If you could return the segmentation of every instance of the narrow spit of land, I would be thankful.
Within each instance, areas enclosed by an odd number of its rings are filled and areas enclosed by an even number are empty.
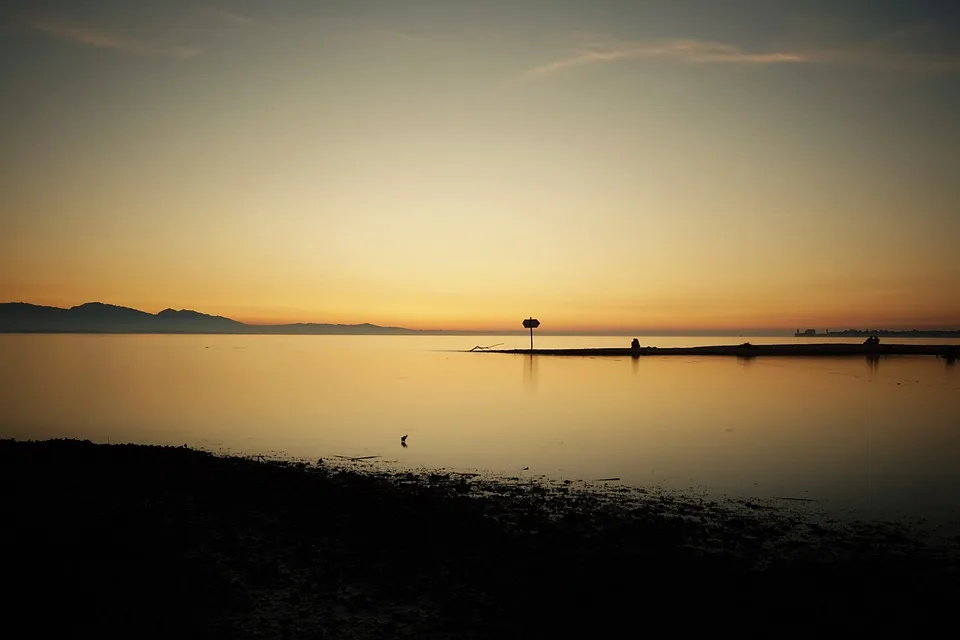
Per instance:
[[[715,635],[805,637],[811,633],[925,633],[953,618],[959,591],[956,539],[924,540],[897,523],[818,523],[786,506],[747,500],[712,501],[651,490],[489,478],[467,473],[387,471],[359,463],[257,461],[182,448],[92,444],[78,441],[17,442],[0,441],[3,524],[4,627],[14,635],[42,637],[403,638],[487,638],[596,637],[628,630],[628,636],[710,630]]]
[[[666,356],[726,356],[749,357],[765,356],[792,357],[882,356],[891,355],[921,355],[936,356],[950,360],[960,359],[960,345],[881,344],[877,345],[851,344],[798,344],[754,345],[746,343],[740,345],[731,345],[659,348],[655,347],[642,347],[638,349],[620,348],[524,349],[499,350],[495,349],[475,349],[479,353],[496,353],[556,356],[618,357]]]

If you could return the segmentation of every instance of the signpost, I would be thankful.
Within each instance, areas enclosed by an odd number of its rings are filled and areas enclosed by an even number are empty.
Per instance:
[[[539,320],[531,317],[524,320],[523,323],[523,327],[530,329],[530,347],[531,353],[533,350],[533,329],[534,329],[540,326]]]

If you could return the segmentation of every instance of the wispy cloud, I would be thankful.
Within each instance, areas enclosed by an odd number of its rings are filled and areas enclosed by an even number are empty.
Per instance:
[[[230,10],[212,6],[202,6],[197,9],[200,13],[220,21],[237,26],[245,26],[255,24],[256,20],[252,17]]]
[[[880,42],[847,49],[808,49],[794,48],[764,51],[749,51],[732,44],[688,39],[669,39],[641,42],[595,41],[581,46],[574,54],[534,67],[525,73],[529,76],[544,76],[580,66],[643,59],[656,59],[671,60],[689,64],[740,65],[825,64],[875,68],[879,70],[921,73],[945,73],[960,72],[960,56],[925,52],[921,53],[887,48]]]
[[[729,44],[680,39],[654,41],[643,43],[620,43],[591,45],[570,56],[538,66],[529,71],[534,74],[549,74],[573,67],[592,63],[609,62],[646,58],[672,59],[690,63],[765,64],[805,62],[803,55],[793,52],[748,52]]]
[[[200,53],[199,48],[191,46],[163,44],[145,39],[132,37],[124,33],[100,31],[86,27],[39,21],[32,24],[35,28],[53,37],[78,44],[99,48],[110,49],[133,54],[171,57],[178,58],[190,58]]]

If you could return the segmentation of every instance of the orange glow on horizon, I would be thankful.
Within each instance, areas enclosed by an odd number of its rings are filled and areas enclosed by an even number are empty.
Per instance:
[[[500,39],[455,12],[433,16],[420,27],[434,36],[404,38],[405,28],[354,7],[351,20],[325,20],[304,7],[282,7],[268,20],[233,25],[230,38],[205,27],[188,31],[199,42],[187,51],[148,41],[156,32],[136,29],[112,47],[95,46],[87,39],[34,30],[5,43],[24,54],[0,72],[13,99],[2,106],[9,131],[0,158],[0,300],[62,306],[98,301],[150,311],[185,308],[253,323],[366,323],[415,329],[516,330],[526,316],[540,317],[545,331],[621,331],[834,328],[960,328],[959,183],[951,169],[960,165],[957,93],[943,90],[949,75],[922,75],[930,82],[905,82],[920,61],[901,52],[857,69],[859,83],[847,82],[855,55],[817,56],[788,64],[710,30],[669,47],[677,22],[648,20],[625,56],[579,58],[585,24],[571,12],[551,31],[531,20],[524,37]],[[631,20],[607,24],[607,29],[630,31]],[[89,9],[90,34],[104,17]],[[608,33],[596,37],[612,46],[618,41]]]
[[[223,316],[250,325],[271,325],[308,323],[349,325],[368,323],[381,326],[430,331],[435,330],[481,332],[523,331],[522,320],[531,315],[540,319],[542,324],[539,330],[545,332],[606,333],[629,332],[654,334],[658,331],[678,332],[741,331],[753,329],[792,332],[797,329],[815,328],[819,331],[851,329],[931,330],[960,328],[960,312],[938,314],[935,304],[922,309],[927,315],[919,316],[908,309],[872,313],[869,307],[849,309],[841,312],[791,313],[774,309],[764,312],[761,307],[739,312],[718,313],[716,309],[700,308],[690,305],[683,307],[666,307],[657,312],[615,314],[585,313],[575,316],[556,307],[543,306],[544,312],[528,310],[478,313],[474,318],[451,314],[446,310],[438,310],[435,316],[423,313],[409,316],[383,310],[349,314],[289,308],[272,312],[268,309],[253,312],[247,307],[205,307],[201,305],[134,304],[116,300],[76,299],[50,297],[43,299],[12,299],[6,300],[66,308],[87,302],[98,301],[155,313],[167,308],[188,309],[216,316]]]

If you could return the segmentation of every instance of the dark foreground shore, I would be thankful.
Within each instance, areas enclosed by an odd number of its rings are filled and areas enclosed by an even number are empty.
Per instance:
[[[674,635],[700,630],[769,637],[872,632],[916,634],[953,625],[960,588],[956,538],[923,543],[911,531],[892,523],[817,523],[789,509],[746,500],[719,503],[642,490],[588,490],[561,483],[547,485],[443,473],[415,474],[352,470],[321,463],[261,462],[178,448],[94,444],[75,441],[19,442],[0,440],[0,479],[3,493],[4,627],[15,637],[42,637],[54,631],[78,637],[408,638],[506,638],[579,637]]]
[[[818,357],[915,355],[937,356],[953,361],[960,357],[960,345],[879,344],[875,345],[835,343],[805,344],[754,345],[745,343],[740,345],[728,345],[685,347],[642,347],[638,349],[620,348],[533,349],[515,349],[511,350],[477,349],[477,353],[496,353],[557,356],[619,357],[666,356],[726,356],[749,357],[766,356],[789,357]]]

